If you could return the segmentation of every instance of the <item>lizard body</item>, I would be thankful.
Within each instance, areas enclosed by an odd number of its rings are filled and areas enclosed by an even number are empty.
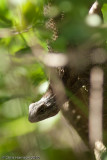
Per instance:
[[[66,66],[61,68],[57,68],[58,72],[58,75],[60,79],[63,83],[65,88],[69,89],[69,91],[73,93],[77,98],[78,99],[80,99],[85,106],[86,112],[88,109],[88,101],[89,93],[90,81],[89,83],[90,77],[90,71],[93,66],[89,63],[84,67],[86,68],[79,72],[75,69],[70,66]],[[51,117],[55,115],[59,112],[60,108],[60,105],[59,107],[56,100],[56,96],[51,86],[51,81],[48,89],[44,96],[37,102],[33,103],[29,106],[29,121],[32,122],[38,122],[47,118]],[[78,132],[83,139],[88,139],[88,115],[85,115],[84,113],[72,99],[72,95],[70,99],[69,95],[66,104],[67,102],[69,108],[68,113],[70,117],[70,122],[73,126]],[[55,41],[57,38],[57,29],[55,24],[53,20],[52,19],[48,22],[52,24],[51,25],[50,29],[52,29],[54,35],[52,40]],[[104,127],[107,128],[106,121],[107,118],[106,117],[107,109],[104,109],[105,113],[104,116]],[[105,108],[106,103],[106,99],[104,102],[104,108]],[[99,10],[101,11],[101,7]],[[50,50],[53,48],[49,47],[51,48]]]

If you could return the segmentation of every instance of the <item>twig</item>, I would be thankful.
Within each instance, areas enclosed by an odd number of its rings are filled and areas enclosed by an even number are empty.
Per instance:
[[[94,67],[91,72],[90,78],[91,77],[90,81],[91,85],[90,91],[89,106],[89,139],[91,147],[93,148],[96,141],[102,141],[102,115],[103,99],[103,70],[97,67]]]
[[[0,30],[0,38],[7,38],[8,37],[17,35],[23,33],[27,32],[33,27],[31,26],[27,27],[26,29],[19,31],[16,29],[12,29],[14,30],[7,28],[6,29],[2,28]]]
[[[106,147],[104,145],[101,141],[96,141],[94,151],[95,156],[96,160],[101,160],[101,157],[103,153],[107,151]]]
[[[106,149],[107,148],[103,145],[102,138],[103,133],[102,126],[102,120],[103,112],[102,114],[103,106],[103,70],[101,68],[97,67],[96,69],[96,67],[92,69],[90,77],[91,77],[90,79],[91,87],[90,91],[89,108],[89,139],[91,147],[94,148],[94,152],[96,160],[101,160],[101,155]],[[101,7],[103,7],[96,1],[92,6],[89,11],[89,14],[95,14],[99,15],[102,19],[103,21],[103,16],[101,11]]]
[[[89,11],[89,14],[99,14],[97,15],[101,16],[102,20],[103,18],[103,16],[101,11],[101,7],[103,7],[97,2],[99,1],[95,1],[95,2],[91,7]]]

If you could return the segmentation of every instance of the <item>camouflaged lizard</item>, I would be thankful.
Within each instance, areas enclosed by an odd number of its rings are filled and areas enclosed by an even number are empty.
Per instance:
[[[81,99],[85,106],[86,106],[86,110],[88,110],[88,103],[89,89],[90,85],[89,81],[90,67],[84,71],[80,73],[77,73],[70,68],[69,66],[65,66],[57,69],[58,71],[58,75],[60,79],[63,83],[66,89],[67,87],[77,98]],[[58,106],[56,100],[56,96],[54,92],[53,94],[53,90],[50,83],[49,87],[47,91],[41,99],[37,102],[30,104],[29,109],[29,121],[32,122],[38,122],[42,120],[46,119],[55,115],[60,111],[60,106]],[[71,100],[70,100],[68,96],[69,109],[69,113],[71,116],[70,122],[80,135],[83,139],[88,139],[88,118],[75,103]],[[58,36],[58,31],[56,27],[55,23],[53,19],[50,19],[48,24],[46,24],[50,26],[48,27],[53,30],[53,36],[52,40],[56,40]],[[98,5],[98,10],[101,9]],[[97,8],[96,7],[95,12],[97,12]]]

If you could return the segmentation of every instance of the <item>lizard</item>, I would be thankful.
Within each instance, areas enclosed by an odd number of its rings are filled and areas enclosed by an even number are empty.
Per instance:
[[[77,73],[70,68],[69,66],[66,66],[56,70],[58,70],[58,75],[60,79],[63,83],[65,87],[69,88],[72,93],[77,96],[78,96],[79,98],[80,96],[84,103],[84,97],[83,99],[82,93],[86,95],[87,98],[89,95],[89,89],[90,85],[89,81],[90,67],[84,71],[80,73]],[[48,89],[41,99],[37,102],[30,104],[29,109],[29,121],[32,122],[38,122],[40,121],[56,115],[60,110],[60,108],[57,103],[57,98],[54,92],[50,82],[49,88]],[[88,117],[85,115],[84,114],[79,107],[75,105],[73,101],[68,98],[69,104],[69,113],[71,116],[71,123],[83,139],[88,139]],[[56,40],[58,35],[57,34],[57,30],[55,24],[51,19],[50,21],[52,25],[51,28],[52,30],[53,28],[53,39]],[[85,101],[86,105],[86,110],[88,110],[88,99]],[[99,7],[95,9],[95,13],[97,12],[96,10],[98,9],[100,12],[101,15],[101,7],[97,6]]]

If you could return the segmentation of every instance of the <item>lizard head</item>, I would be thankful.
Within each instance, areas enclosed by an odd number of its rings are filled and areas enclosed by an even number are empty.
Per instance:
[[[46,119],[55,115],[59,112],[59,109],[56,104],[55,96],[53,94],[43,97],[37,102],[30,104],[29,109],[29,121],[32,122],[36,122]]]

